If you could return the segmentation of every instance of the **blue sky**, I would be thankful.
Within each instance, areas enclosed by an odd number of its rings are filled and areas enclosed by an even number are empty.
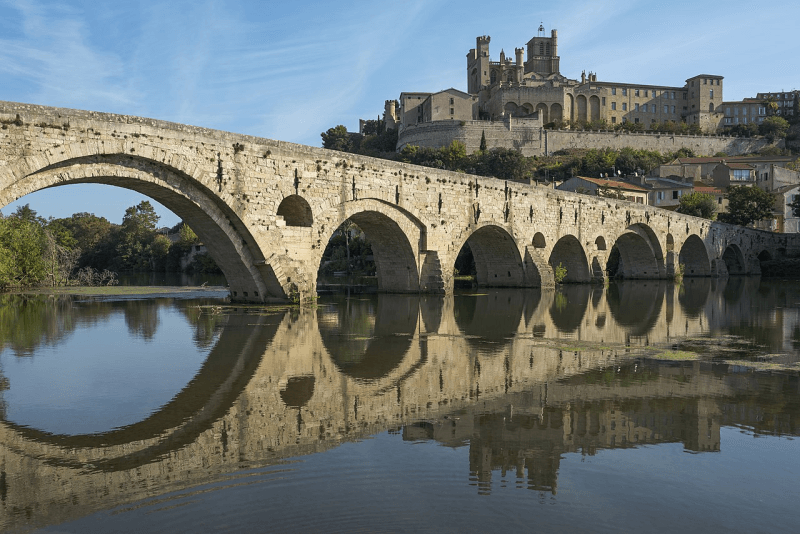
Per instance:
[[[466,90],[466,55],[478,35],[491,35],[491,57],[496,61],[502,48],[510,55],[534,36],[540,23],[558,30],[562,74],[578,79],[582,70],[597,72],[598,80],[680,86],[691,76],[702,73],[723,75],[725,100],[737,100],[760,92],[800,89],[797,69],[800,47],[796,34],[800,5],[789,2],[758,6],[748,1],[712,2],[600,1],[522,2],[417,0],[326,2],[294,1],[86,1],[0,0],[0,100],[136,115],[318,146],[321,132],[340,123],[356,131],[359,118],[373,118],[382,113],[384,100],[398,97],[401,91],[436,91],[451,87]],[[85,210],[119,223],[126,208],[145,198],[135,193],[106,186],[66,186],[29,195],[1,210],[6,215],[27,202],[43,216],[63,217]],[[159,206],[163,225],[174,225],[179,218]]]

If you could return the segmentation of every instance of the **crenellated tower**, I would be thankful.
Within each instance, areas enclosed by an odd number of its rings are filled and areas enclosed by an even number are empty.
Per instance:
[[[490,60],[489,55],[489,50],[490,36],[481,36],[476,38],[476,48],[470,50],[467,55],[468,81],[468,92],[471,94],[476,94],[480,91],[482,87],[489,85]]]
[[[544,26],[540,25],[537,36],[532,38],[527,44],[527,60],[525,64],[525,73],[533,73],[545,77],[554,74],[560,74],[560,67],[559,63],[560,59],[557,52],[557,30],[552,29],[550,37],[546,37]]]

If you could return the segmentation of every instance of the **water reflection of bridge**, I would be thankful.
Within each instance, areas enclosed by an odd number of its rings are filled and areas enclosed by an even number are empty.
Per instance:
[[[526,476],[532,489],[555,490],[559,454],[649,443],[680,442],[691,451],[719,451],[719,425],[740,423],[765,432],[797,434],[797,405],[749,396],[752,389],[765,396],[799,392],[797,374],[727,373],[723,366],[695,362],[655,363],[641,359],[637,347],[669,343],[719,329],[756,323],[765,327],[764,341],[777,351],[786,340],[785,330],[796,325],[753,307],[754,296],[771,309],[797,298],[783,288],[761,285],[752,279],[691,280],[682,290],[658,281],[603,287],[566,287],[558,291],[504,291],[452,297],[382,296],[346,299],[315,309],[292,310],[265,316],[232,312],[211,355],[192,382],[157,413],[140,423],[98,435],[58,436],[7,422],[0,424],[0,495],[6,517],[25,522],[30,514],[38,524],[60,522],[99,509],[206,482],[221,473],[315,451],[390,428],[403,427],[406,439],[434,439],[456,445],[470,441],[470,467],[486,490],[493,469],[514,469]],[[444,416],[460,411],[459,419]]]

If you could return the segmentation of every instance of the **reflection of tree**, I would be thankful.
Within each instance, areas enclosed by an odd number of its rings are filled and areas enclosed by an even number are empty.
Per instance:
[[[206,348],[212,345],[222,327],[220,320],[222,316],[211,306],[200,306],[185,306],[180,308],[188,323],[194,326],[193,339],[196,346],[200,348]]]
[[[153,301],[143,300],[131,300],[124,303],[124,308],[125,322],[130,333],[135,336],[140,336],[146,340],[151,340],[155,335],[159,325],[158,306]]]
[[[35,295],[0,295],[0,349],[10,348],[17,357],[31,356],[40,344],[50,345],[54,344],[73,331],[75,327],[73,313],[72,298],[66,297]]]

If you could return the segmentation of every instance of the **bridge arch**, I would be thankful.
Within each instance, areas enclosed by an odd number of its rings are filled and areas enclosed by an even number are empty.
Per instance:
[[[313,225],[313,215],[312,210],[308,202],[300,195],[294,194],[286,197],[282,200],[277,210],[276,214],[284,219],[287,226],[310,227]]]
[[[569,235],[565,235],[559,239],[553,248],[549,257],[548,262],[553,270],[561,263],[567,270],[566,276],[563,281],[569,283],[580,283],[592,281],[587,256],[581,244],[575,236]]]
[[[634,279],[651,279],[663,277],[665,271],[661,247],[657,238],[651,228],[643,224],[635,224],[628,227],[617,239],[612,250],[612,257],[618,257],[618,263],[615,274],[621,278]],[[618,254],[613,254],[615,248]]]
[[[348,219],[357,225],[365,234],[372,247],[376,267],[379,291],[390,292],[416,292],[420,290],[420,267],[418,259],[421,253],[425,251],[426,236],[423,225],[415,216],[399,207],[378,199],[362,199],[344,203],[323,213],[315,222],[312,235],[316,237],[313,247],[318,252],[315,256],[315,265],[319,267],[326,244],[335,231]]]
[[[722,260],[724,263],[729,275],[740,275],[747,274],[745,258],[738,245],[734,244],[729,244],[724,251],[722,256]]]
[[[154,199],[172,211],[191,227],[206,246],[208,252],[226,276],[233,300],[263,302],[270,297],[287,298],[288,283],[277,278],[273,265],[264,258],[257,240],[222,195],[212,190],[198,178],[180,169],[188,169],[193,166],[179,156],[172,157],[170,165],[134,154],[136,150],[132,148],[133,154],[115,153],[68,157],[46,166],[41,158],[29,157],[16,169],[12,169],[12,175],[22,175],[21,180],[1,179],[0,183],[7,185],[0,191],[0,205],[4,206],[23,196],[43,189],[66,185],[91,183],[115,186],[133,190]],[[87,150],[80,145],[75,148],[67,147],[63,154],[72,154]]]
[[[525,275],[521,253],[513,237],[502,227],[492,224],[487,224],[474,231],[463,241],[458,249],[468,245],[472,253],[475,263],[477,285],[487,287],[525,287]]]
[[[684,276],[688,277],[707,276],[711,276],[710,260],[704,242],[696,235],[692,233],[684,242],[679,254],[679,262],[684,265]]]

